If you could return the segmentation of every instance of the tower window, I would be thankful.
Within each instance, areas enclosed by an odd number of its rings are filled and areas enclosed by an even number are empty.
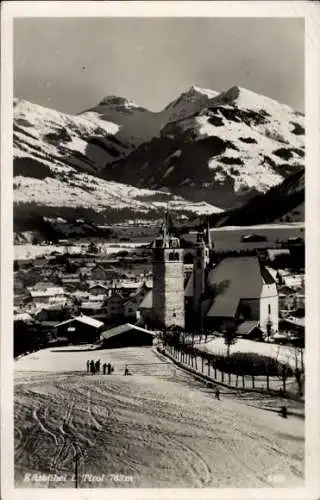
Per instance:
[[[175,312],[171,315],[174,317],[176,317],[176,313]]]
[[[271,312],[271,306],[272,305],[268,304],[268,313],[270,316]]]
[[[170,252],[168,257],[169,259],[169,261],[179,261],[179,253],[177,252]]]

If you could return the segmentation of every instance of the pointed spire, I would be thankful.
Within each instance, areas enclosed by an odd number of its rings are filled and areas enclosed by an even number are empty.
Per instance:
[[[168,224],[167,207],[165,211],[164,210],[164,215],[163,222],[161,228],[161,233],[163,237],[164,241],[167,238],[168,234]]]
[[[210,221],[208,216],[207,215],[206,228],[206,244],[209,248],[210,250],[212,247],[211,237],[210,230]]]

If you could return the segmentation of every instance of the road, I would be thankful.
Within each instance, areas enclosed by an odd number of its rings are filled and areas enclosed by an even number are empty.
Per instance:
[[[304,462],[304,420],[294,417],[283,419],[277,414],[251,405],[254,395],[238,399],[232,392],[222,392],[221,402],[214,399],[214,391],[157,355],[151,348],[128,348],[94,352],[53,352],[47,349],[22,358],[15,363],[15,486],[50,487],[74,487],[75,451],[78,455],[78,483],[80,487],[275,487],[303,486]],[[87,357],[106,359],[116,366],[113,375],[91,375],[84,371]],[[43,473],[36,483],[26,481],[25,473]],[[132,375],[124,378],[123,371],[127,363]]]

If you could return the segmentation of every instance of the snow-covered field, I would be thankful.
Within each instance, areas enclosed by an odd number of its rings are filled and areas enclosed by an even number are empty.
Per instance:
[[[244,226],[238,227],[240,226],[228,226],[218,227],[211,230],[215,232],[213,233],[224,231],[237,231],[248,230],[253,231],[258,230],[281,229],[279,230],[286,229],[303,229],[304,231],[305,226],[305,222],[293,222],[291,223],[276,223],[264,224]]]
[[[284,421],[276,412],[262,410],[265,401],[256,401],[258,396],[253,394],[240,397],[231,391],[222,391],[221,401],[215,401],[211,390],[154,353],[151,348],[127,348],[96,352],[64,352],[45,350],[28,355],[15,362],[15,486],[32,487],[74,487],[73,473],[75,450],[78,454],[80,487],[286,487],[303,486],[304,468],[304,421],[293,416]],[[110,360],[116,371],[110,376],[86,374],[85,367],[87,358]],[[31,483],[22,482],[26,472],[66,475],[59,481]],[[133,376],[123,377],[124,364],[128,365]],[[89,479],[84,473],[96,476]],[[251,407],[253,401],[259,407]]]
[[[211,229],[211,238],[216,251],[241,250],[260,248],[272,248],[276,246],[277,242],[284,241],[291,237],[300,237],[304,239],[305,224],[300,222],[299,223],[275,224],[270,224],[247,226],[225,226]],[[241,237],[249,234],[255,234],[266,237],[266,241],[258,242],[245,242],[241,241]],[[186,237],[187,240],[195,241],[196,233],[191,232]]]
[[[40,179],[18,175],[14,179],[14,202],[19,204],[34,202],[40,205],[56,207],[62,206],[67,207],[95,208],[98,213],[112,207],[117,210],[127,208],[147,215],[150,210],[164,209],[170,201],[170,207],[173,211],[186,210],[197,215],[204,214],[218,213],[222,210],[205,202],[191,202],[179,196],[167,195],[160,191],[136,188],[128,185],[96,178],[94,176],[76,172],[73,168],[66,167],[59,167],[59,174],[72,175],[69,182],[52,177]],[[152,201],[161,196],[163,201]],[[54,170],[48,160],[48,165],[53,172]]]
[[[14,258],[23,260],[31,258],[30,259],[41,256],[48,255],[53,252],[58,252],[62,254],[68,249],[69,254],[77,254],[85,251],[88,249],[89,243],[86,244],[68,246],[68,247],[61,245],[34,245],[30,243],[18,245],[14,245]],[[118,252],[125,251],[131,251],[143,244],[144,243],[119,243],[115,244],[103,243],[99,243],[98,247],[101,247],[101,252],[100,256],[105,255],[117,254]],[[85,245],[85,248],[81,246]]]
[[[257,342],[239,338],[236,343],[231,346],[230,354],[238,352],[247,353],[254,353],[276,359],[280,362],[289,365],[294,369],[298,366],[300,369],[301,365],[301,358],[300,349],[299,351],[293,347],[289,346],[272,344],[273,343]],[[198,349],[207,352],[225,356],[228,351],[223,338],[218,337],[206,343],[197,344]]]

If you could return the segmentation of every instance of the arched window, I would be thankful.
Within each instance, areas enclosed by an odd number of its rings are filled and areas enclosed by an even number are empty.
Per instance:
[[[170,252],[168,257],[169,259],[169,261],[173,261],[174,259],[174,253],[172,252]]]
[[[270,316],[271,312],[271,306],[272,305],[268,304],[268,313]]]
[[[174,259],[172,260],[179,261],[180,257],[179,258],[179,254],[180,253],[176,252],[174,254]]]

